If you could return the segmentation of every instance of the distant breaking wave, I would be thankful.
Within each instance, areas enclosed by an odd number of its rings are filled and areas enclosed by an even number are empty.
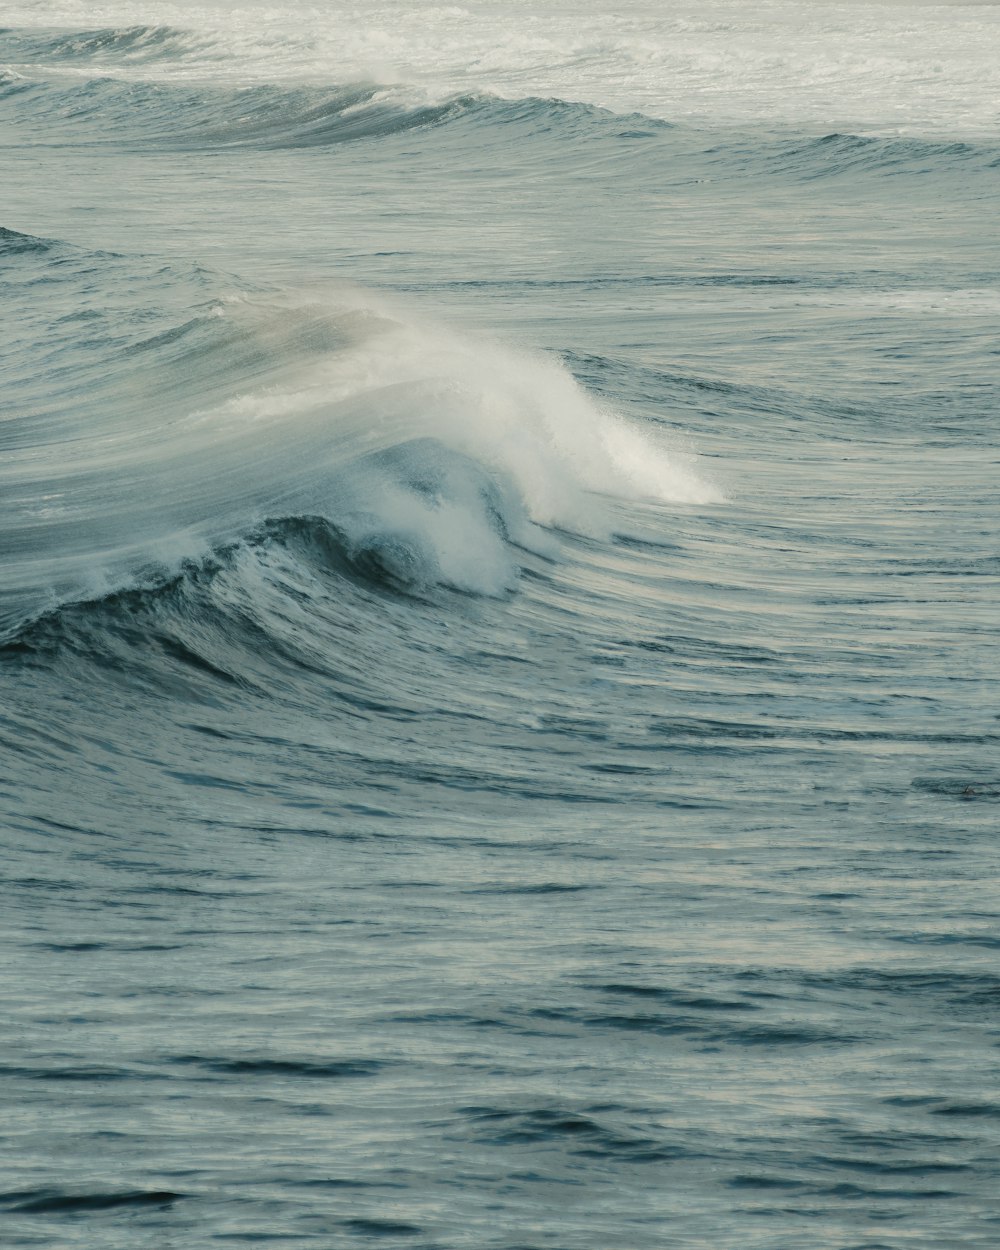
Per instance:
[[[522,163],[575,160],[587,166],[605,159],[622,169],[632,164],[659,165],[670,182],[709,182],[751,178],[783,182],[852,179],[865,176],[922,177],[948,170],[985,180],[975,195],[992,195],[1000,148],[991,143],[902,138],[876,138],[837,133],[808,138],[777,133],[750,141],[738,131],[721,137],[638,114],[622,116],[592,105],[530,96],[513,100],[482,93],[455,95],[434,103],[419,99],[412,89],[359,83],[330,86],[244,86],[194,85],[185,81],[149,82],[117,77],[70,78],[29,75],[22,66],[0,70],[0,102],[6,98],[19,110],[24,134],[36,143],[64,143],[68,131],[87,144],[182,150],[213,150],[243,147],[262,150],[324,148],[346,143],[384,141],[419,129],[442,128],[441,160],[456,163],[516,144]]]
[[[653,22],[644,0],[625,0],[613,10],[596,6],[544,5],[524,23],[514,15],[517,8],[471,0],[458,6],[400,3],[358,6],[351,0],[300,11],[271,6],[244,12],[239,5],[168,3],[158,9],[162,24],[148,25],[149,8],[128,0],[101,5],[96,29],[94,8],[75,0],[52,0],[44,6],[14,2],[4,17],[10,28],[0,32],[0,63],[41,63],[58,71],[79,72],[83,67],[133,78],[188,80],[223,78],[238,84],[376,82],[410,86],[430,104],[459,96],[550,97],[582,101],[624,113],[718,127],[743,122],[822,132],[994,139],[998,89],[993,5],[794,6],[786,0],[755,7],[723,0],[702,11],[696,6],[663,6]]]

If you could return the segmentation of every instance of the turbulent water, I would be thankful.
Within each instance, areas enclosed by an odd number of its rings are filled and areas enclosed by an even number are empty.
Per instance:
[[[3,816],[2,1245],[100,1249],[405,1245],[422,1250],[923,1250],[1000,1244],[1000,1056],[998,400],[1000,396],[1000,5],[628,1],[612,12],[574,0],[269,7],[13,0],[0,31],[0,794]]]

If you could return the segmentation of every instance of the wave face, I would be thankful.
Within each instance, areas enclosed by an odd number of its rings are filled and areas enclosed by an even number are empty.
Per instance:
[[[306,301],[241,293],[195,304],[183,322],[134,330],[134,310],[105,316],[100,338],[115,347],[99,363],[113,370],[110,383],[93,381],[95,361],[87,358],[64,378],[63,411],[88,438],[53,439],[41,465],[37,448],[61,414],[15,414],[4,431],[10,483],[2,522],[11,559],[7,625],[15,630],[49,607],[154,578],[271,518],[322,515],[338,530],[346,557],[393,567],[400,582],[495,594],[510,587],[515,575],[514,549],[555,550],[541,527],[605,533],[611,524],[599,496],[705,502],[719,496],[684,460],[592,400],[564,368],[550,360],[418,321],[381,298],[358,290]],[[14,259],[28,258],[33,304],[49,285],[53,304],[81,298],[96,272],[110,282],[122,258],[96,256],[8,231],[1,241]]]
[[[997,6],[627,2],[608,13],[578,4],[164,6],[48,0],[8,8],[0,36],[0,286],[0,696],[6,1100],[5,1246],[403,1243],[439,1250],[707,1246],[922,1246],[994,1244],[1000,1105],[993,1094],[996,933],[998,510]]]

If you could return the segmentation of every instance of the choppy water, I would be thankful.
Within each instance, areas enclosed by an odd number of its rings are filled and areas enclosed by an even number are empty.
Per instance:
[[[622,1250],[895,1250],[1000,1244],[998,521],[1000,8],[992,5],[628,4],[614,15],[573,3],[281,7],[52,3],[9,9],[0,38],[0,403],[0,728],[3,831],[2,1244],[123,1250],[217,1245]]]

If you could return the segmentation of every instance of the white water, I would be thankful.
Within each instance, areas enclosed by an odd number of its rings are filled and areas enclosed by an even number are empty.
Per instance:
[[[316,514],[331,519],[357,551],[399,549],[415,570],[404,578],[493,595],[512,586],[517,568],[505,540],[549,554],[556,549],[539,526],[606,535],[611,524],[606,498],[682,503],[710,502],[721,495],[695,468],[693,457],[667,446],[655,430],[640,430],[597,404],[555,359],[427,321],[403,303],[352,288],[296,300],[233,296],[218,303],[187,334],[158,336],[135,355],[136,375],[123,389],[125,406],[118,410],[101,399],[88,419],[91,436],[84,448],[71,441],[39,467],[32,446],[11,453],[4,471],[12,508],[5,530],[22,555],[19,591],[45,593],[45,608],[66,597],[91,597],[129,584],[139,570],[200,556],[214,543],[232,540],[269,517]],[[198,386],[219,398],[192,407],[189,385]],[[266,382],[257,378],[263,361],[268,362]]]
[[[457,92],[486,91],[506,96],[547,95],[677,121],[711,125],[757,123],[823,131],[971,138],[995,135],[1000,115],[1000,7],[992,3],[829,3],[775,0],[758,4],[719,0],[701,4],[626,0],[612,7],[558,0],[541,7],[524,0],[471,0],[459,5],[331,3],[323,6],[177,3],[159,4],[130,0],[94,5],[76,0],[43,0],[7,8],[6,25],[95,29],[164,24],[199,33],[189,57],[168,67],[147,59],[148,51],[137,45],[130,66],[109,65],[109,72],[143,76],[225,77],[233,81],[366,81],[407,86],[421,98],[440,99]]]

